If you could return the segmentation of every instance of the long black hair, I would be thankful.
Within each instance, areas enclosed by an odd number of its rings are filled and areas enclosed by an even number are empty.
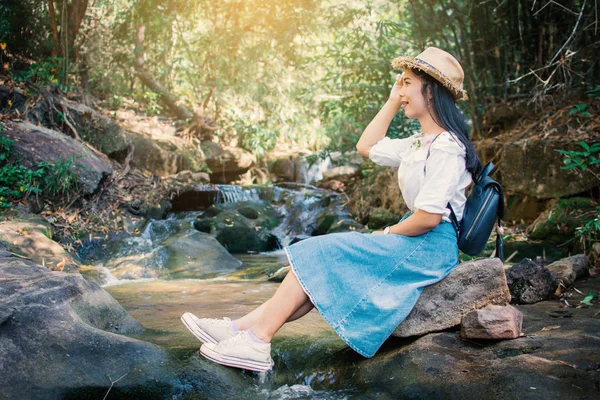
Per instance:
[[[410,70],[417,75],[422,82],[422,93],[427,102],[429,97],[428,90],[431,89],[432,101],[428,102],[433,105],[428,110],[435,123],[447,130],[457,135],[459,140],[465,145],[466,151],[466,168],[471,174],[474,181],[483,167],[477,155],[470,139],[469,129],[461,112],[456,105],[456,101],[452,93],[436,79],[424,72],[418,69]]]

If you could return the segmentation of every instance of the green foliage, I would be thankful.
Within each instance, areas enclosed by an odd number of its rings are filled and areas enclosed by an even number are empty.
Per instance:
[[[73,73],[75,71],[64,71],[64,59],[59,57],[51,57],[42,61],[34,62],[30,65],[29,69],[23,70],[11,75],[12,79],[18,82],[27,82],[42,86],[51,85],[55,85],[60,89],[65,92],[73,90],[73,87],[64,83],[68,81],[68,75]]]
[[[581,240],[590,244],[599,240],[600,240],[600,207],[596,207],[597,214],[594,218],[590,220],[582,227],[576,228],[576,236],[580,238]]]
[[[597,99],[600,98],[600,85],[596,85],[594,88],[586,92],[586,93],[588,97]]]
[[[587,104],[576,104],[569,110],[569,114],[572,115],[579,115],[587,117],[591,117],[591,115],[587,110],[586,112],[587,106]]]
[[[579,169],[583,171],[589,171],[594,177],[600,181],[600,176],[593,172],[592,167],[600,164],[600,141],[590,145],[585,142],[581,141],[576,143],[583,148],[583,151],[569,151],[562,149],[555,149],[555,151],[564,155],[564,164],[563,169]],[[592,242],[600,240],[600,207],[596,207],[597,213],[594,218],[588,221],[581,227],[575,228],[575,235],[581,239],[584,243],[591,244]]]
[[[600,142],[597,142],[590,145],[585,142],[581,141],[576,143],[583,148],[583,151],[570,151],[562,149],[555,149],[555,151],[564,155],[564,164],[563,169],[568,170],[577,168],[585,171],[589,168],[600,163]]]

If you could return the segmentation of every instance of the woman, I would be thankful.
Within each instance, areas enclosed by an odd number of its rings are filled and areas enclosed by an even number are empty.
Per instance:
[[[316,307],[325,320],[349,346],[365,357],[372,357],[383,343],[411,311],[424,287],[435,283],[447,276],[458,263],[457,236],[450,219],[449,201],[460,222],[466,201],[465,190],[482,167],[468,136],[467,126],[455,102],[468,97],[462,87],[464,74],[460,65],[452,55],[436,47],[429,47],[416,57],[401,56],[392,61],[394,69],[403,69],[402,75],[398,75],[387,102],[364,131],[356,146],[358,152],[378,164],[398,168],[398,181],[404,200],[410,211],[396,224],[370,234],[355,232],[334,233],[310,238],[285,247],[291,269],[272,298],[248,314],[234,321],[226,317],[222,319],[199,318],[186,312],[181,319],[191,332],[202,342],[201,354],[212,361],[225,365],[257,371],[272,369],[271,340],[284,323],[298,319]],[[385,136],[390,123],[401,107],[407,117],[419,119],[421,131],[408,138],[394,139]]]

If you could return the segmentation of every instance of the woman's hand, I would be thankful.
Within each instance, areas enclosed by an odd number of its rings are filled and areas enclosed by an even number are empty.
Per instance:
[[[404,72],[401,74],[397,74],[395,83],[394,84],[391,90],[390,96],[388,101],[392,102],[396,104],[400,105],[401,99],[400,90],[402,89],[404,82],[403,83]]]
[[[371,234],[386,234],[382,231],[384,230],[378,230],[371,232]]]

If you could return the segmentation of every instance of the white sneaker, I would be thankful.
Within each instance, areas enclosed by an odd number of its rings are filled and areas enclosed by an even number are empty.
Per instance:
[[[227,317],[221,319],[205,318],[197,318],[193,313],[186,312],[181,317],[181,319],[184,324],[196,338],[205,343],[217,343],[221,341],[235,336],[236,334],[231,325],[231,319]]]
[[[249,337],[247,331],[241,331],[235,336],[215,344],[206,343],[201,346],[200,351],[202,355],[210,360],[223,365],[245,369],[256,371],[267,371],[271,369],[274,363],[271,357],[271,343],[257,343]]]

